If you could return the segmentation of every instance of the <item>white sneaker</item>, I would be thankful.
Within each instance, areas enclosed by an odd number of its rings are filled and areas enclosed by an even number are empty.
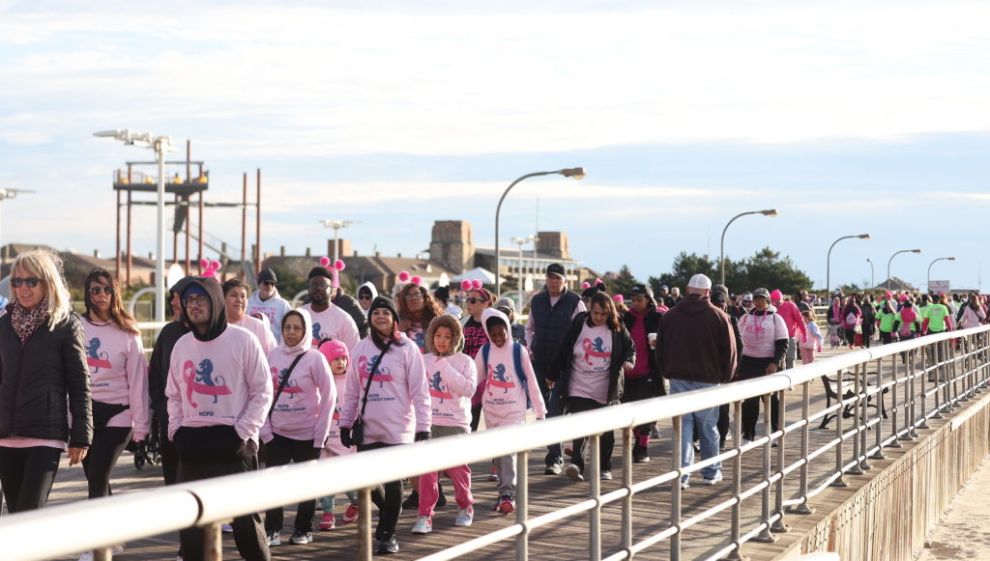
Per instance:
[[[574,481],[584,481],[585,479],[579,467],[572,463],[569,463],[564,469],[565,475]]]
[[[276,546],[281,545],[280,532],[275,531],[268,535],[268,540],[269,546]]]
[[[690,488],[690,482],[687,480],[683,480],[685,481],[681,481],[680,486],[682,490]]]
[[[715,485],[723,480],[723,476],[720,470],[712,479],[706,478],[703,479],[703,483],[707,485]]]
[[[454,525],[458,527],[464,527],[471,526],[473,522],[474,511],[473,506],[469,506],[463,509],[459,509],[458,514],[455,520]]]
[[[416,521],[411,530],[411,533],[416,534],[427,534],[432,532],[432,521],[430,517],[424,516],[418,516]]]
[[[600,475],[600,479],[605,481],[609,481],[613,479],[613,476],[611,472],[607,470],[603,470]]]

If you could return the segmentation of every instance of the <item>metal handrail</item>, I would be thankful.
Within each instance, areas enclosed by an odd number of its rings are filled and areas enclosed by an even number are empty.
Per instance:
[[[989,325],[844,354],[768,376],[722,386],[609,407],[522,426],[505,427],[397,447],[177,485],[171,487],[62,505],[6,517],[0,524],[0,542],[20,544],[3,556],[14,561],[44,559],[91,549],[106,557],[112,545],[193,526],[206,526],[212,532],[219,532],[219,523],[235,516],[361,488],[362,512],[370,512],[368,489],[384,482],[516,453],[521,466],[527,462],[529,450],[590,435],[592,454],[597,454],[597,434],[614,430],[622,431],[623,487],[602,496],[598,485],[590,485],[589,498],[559,512],[528,518],[526,469],[519,469],[516,523],[427,557],[432,560],[451,559],[504,539],[517,539],[517,559],[527,559],[530,530],[580,512],[596,518],[603,504],[619,502],[623,510],[623,548],[608,559],[624,559],[664,539],[671,539],[671,559],[680,559],[680,532],[730,507],[732,511],[731,543],[717,553],[735,555],[746,540],[773,540],[772,531],[784,531],[785,506],[793,506],[787,512],[809,512],[808,500],[829,486],[844,486],[843,475],[868,468],[868,458],[881,457],[884,446],[897,446],[930,418],[937,417],[984,387],[990,377]],[[674,427],[673,442],[680,443],[680,415],[726,403],[735,405],[734,447],[722,456],[738,458],[747,453],[763,452],[763,477],[748,489],[741,489],[738,459],[730,480],[732,494],[714,506],[681,522],[679,475],[699,470],[704,460],[681,469],[678,444],[674,446],[674,469],[644,482],[632,484],[632,428],[652,421],[670,419]],[[854,368],[855,394],[837,405],[835,437],[815,451],[808,450],[809,386],[822,376],[838,372],[836,393],[841,397],[848,388],[841,372]],[[741,400],[762,395],[767,412],[771,393],[781,394],[800,386],[802,390],[802,415],[791,430],[781,414],[781,428],[773,433],[764,414],[764,436],[743,446],[739,430]],[[647,487],[670,482],[672,493],[671,527],[634,544],[631,535],[631,497]],[[807,470],[813,459],[825,456],[835,448],[835,470],[812,489]],[[763,512],[757,525],[743,530],[739,521],[742,501],[761,495]],[[867,414],[868,398],[883,398],[883,382],[891,382],[891,419],[882,420],[879,406],[873,418]],[[801,459],[784,467],[784,436],[798,431],[801,437]],[[889,357],[893,365],[893,378],[888,380],[882,371],[874,374],[877,384],[867,385],[867,365],[876,360],[879,366]],[[22,540],[52,527],[73,527],[58,540]],[[783,484],[787,474],[800,473],[798,495],[785,500]],[[936,404],[926,411],[924,404],[927,373],[944,373],[930,388]],[[360,551],[370,554],[371,522],[359,527]],[[601,560],[601,540],[591,536],[589,558]],[[586,467],[590,481],[598,482],[598,462],[593,460]],[[916,415],[914,383],[922,384],[922,406]],[[771,444],[778,443],[776,468],[771,469]],[[854,407],[853,419],[843,423],[842,408]],[[961,339],[966,349],[957,354],[950,340]],[[876,444],[866,447],[868,430],[876,430]],[[902,369],[896,366],[902,352],[911,360]],[[921,355],[921,372],[915,369],[915,355]],[[908,398],[897,403],[898,386]],[[930,353],[938,361],[929,365],[926,358]],[[854,443],[853,456],[843,451]],[[156,513],[151,521],[146,515],[150,508]]]

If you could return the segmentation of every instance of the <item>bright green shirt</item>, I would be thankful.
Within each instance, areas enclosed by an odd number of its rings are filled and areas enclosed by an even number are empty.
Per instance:
[[[920,319],[928,318],[929,311],[933,304],[928,304],[923,306],[917,306],[917,313]]]
[[[879,331],[886,333],[890,333],[894,331],[894,324],[898,317],[897,312],[888,313],[881,310],[878,314],[879,322]]]
[[[950,316],[950,312],[947,306],[942,304],[934,304],[927,307],[928,328],[929,332],[942,332],[946,330],[946,318]]]

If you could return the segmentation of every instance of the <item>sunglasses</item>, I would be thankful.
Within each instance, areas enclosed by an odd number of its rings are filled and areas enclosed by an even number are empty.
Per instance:
[[[260,284],[267,286],[274,286],[277,284],[273,281],[264,281]]]
[[[470,297],[465,300],[468,304],[476,304],[482,302],[483,300],[479,298],[474,297]]]
[[[91,296],[97,296],[102,293],[108,295],[112,295],[113,291],[112,287],[106,286],[91,286],[88,291]]]
[[[359,295],[358,298],[360,300],[372,300],[372,297],[369,295]]]
[[[42,280],[37,277],[27,277],[25,278],[11,277],[10,283],[12,287],[16,288],[20,288],[21,286],[26,285],[31,288],[36,288]]]

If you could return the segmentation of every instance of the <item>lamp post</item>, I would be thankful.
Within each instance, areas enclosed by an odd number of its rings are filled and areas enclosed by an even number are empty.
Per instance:
[[[887,266],[887,289],[889,290],[891,287],[890,283],[891,279],[891,265],[894,258],[898,255],[904,253],[914,253],[918,254],[922,253],[922,249],[907,249],[903,250],[900,250],[896,252],[889,258]]]
[[[870,291],[873,292],[875,287],[874,265],[870,257],[865,260],[869,263],[871,272],[870,277]]]
[[[956,258],[953,256],[951,257],[943,257],[937,258],[930,262],[927,270],[926,285],[926,291],[931,292],[931,271],[932,267],[936,262],[945,260],[948,261],[955,261]]]
[[[519,256],[518,299],[518,309],[522,311],[523,303],[523,292],[524,288],[523,283],[524,268],[523,263],[523,247],[526,243],[533,242],[535,249],[535,244],[538,239],[535,235],[530,235],[524,238],[518,237],[512,237],[511,241],[518,246]]]
[[[92,133],[97,137],[111,138],[122,142],[127,145],[144,147],[154,149],[158,174],[157,197],[156,209],[157,213],[156,238],[155,301],[155,321],[160,323],[165,321],[165,234],[164,201],[165,189],[164,158],[171,145],[171,138],[167,136],[155,136],[150,133],[134,133],[127,129],[120,129]]]
[[[831,295],[830,284],[830,258],[832,250],[836,244],[843,240],[856,238],[865,240],[870,239],[870,235],[867,233],[863,234],[842,236],[834,241],[829,248],[827,255],[827,266],[826,289],[826,295]]]
[[[0,203],[6,200],[15,198],[18,194],[23,193],[36,193],[32,190],[17,189],[11,188],[0,188]],[[5,260],[4,255],[2,249],[2,244],[0,244],[0,264],[3,264]]]
[[[334,231],[334,245],[332,263],[335,263],[339,257],[339,230],[348,226],[359,223],[358,221],[328,219],[319,221],[325,228],[332,228]]]
[[[776,209],[766,209],[768,210],[749,211],[741,213],[735,216],[727,223],[722,232],[720,246],[720,260],[719,264],[721,272],[720,275],[720,284],[725,285],[725,270],[724,247],[725,236],[728,228],[735,220],[746,215],[761,214],[765,216],[777,216],[777,212]]]
[[[554,171],[542,171],[529,173],[518,178],[511,183],[502,194],[497,205],[495,220],[495,284],[496,296],[500,298],[500,281],[499,277],[500,263],[500,249],[499,238],[500,212],[503,201],[514,186],[524,180],[533,177],[551,175],[557,174],[578,180],[583,179],[585,175],[584,169],[581,167],[567,168]]]

